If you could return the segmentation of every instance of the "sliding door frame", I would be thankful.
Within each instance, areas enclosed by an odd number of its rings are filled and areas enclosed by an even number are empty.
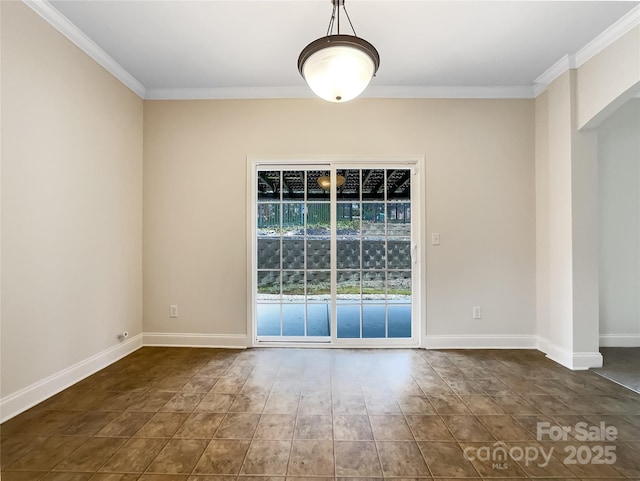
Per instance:
[[[249,347],[317,347],[324,348],[347,347],[378,348],[423,347],[426,330],[426,261],[425,181],[424,156],[333,156],[281,156],[275,157],[247,156],[247,323],[247,332],[250,338]],[[412,231],[411,237],[412,303],[412,338],[337,338],[337,304],[332,303],[330,333],[331,337],[330,341],[315,342],[311,339],[272,341],[259,341],[257,334],[256,301],[257,285],[257,188],[257,173],[259,169],[288,170],[302,168],[307,169],[325,169],[330,171],[333,185],[335,185],[336,171],[343,169],[376,169],[404,167],[412,171],[411,187]],[[336,224],[337,220],[337,196],[336,189],[330,190],[331,230],[330,250],[331,254],[331,298],[336,299],[337,253]]]

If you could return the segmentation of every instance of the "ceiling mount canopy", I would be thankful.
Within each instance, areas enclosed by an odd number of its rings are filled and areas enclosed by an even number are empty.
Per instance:
[[[322,99],[333,102],[346,102],[356,97],[362,93],[378,70],[380,62],[379,54],[372,44],[357,36],[345,7],[344,0],[332,0],[333,10],[326,35],[312,42],[303,49],[298,60],[298,70],[313,92]],[[340,11],[343,10],[354,35],[340,33]],[[337,31],[334,35],[334,26]]]

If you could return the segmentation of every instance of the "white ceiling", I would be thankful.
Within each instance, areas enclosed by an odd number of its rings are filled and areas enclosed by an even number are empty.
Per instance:
[[[307,91],[297,69],[297,58],[303,47],[316,38],[325,35],[332,8],[330,0],[129,1],[51,0],[50,4],[144,87],[147,97],[158,98],[212,96],[291,96]],[[381,55],[381,66],[369,89],[372,93],[393,92],[395,96],[427,88],[498,88],[506,91],[530,91],[536,79],[565,55],[575,53],[637,6],[640,2],[592,1],[501,1],[455,1],[347,0],[346,5],[357,34],[375,45]]]

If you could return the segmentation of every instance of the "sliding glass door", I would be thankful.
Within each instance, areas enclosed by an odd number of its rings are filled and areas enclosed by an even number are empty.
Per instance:
[[[416,270],[417,228],[413,221],[415,166],[405,164],[345,165],[339,162],[329,162],[325,165],[254,165],[253,200],[253,320],[256,343],[301,342],[371,345],[408,344],[417,342],[418,312],[415,295],[418,279]]]

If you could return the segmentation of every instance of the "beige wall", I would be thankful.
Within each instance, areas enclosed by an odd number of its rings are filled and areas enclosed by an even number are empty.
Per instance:
[[[535,335],[534,102],[529,100],[420,100],[360,99],[341,106],[314,100],[145,101],[144,123],[144,332],[246,335],[247,279],[246,253],[247,231],[247,156],[384,155],[418,154],[426,156],[426,231],[441,233],[441,245],[427,249],[427,334],[453,336],[494,335]],[[471,320],[473,305],[483,305],[483,320]],[[179,305],[180,318],[169,319],[169,304]]]
[[[549,143],[551,134],[549,130],[549,91],[545,91],[535,99],[535,182],[536,214],[536,315],[537,334],[541,339],[548,340],[550,336],[551,296],[551,280],[550,275],[551,267],[550,258],[551,252],[550,229],[550,174]],[[546,346],[540,346],[545,350]]]
[[[598,351],[598,255],[597,194],[597,146],[595,132],[581,132],[576,129],[577,96],[576,92],[577,72],[571,69],[556,79],[536,101],[536,152],[537,264],[537,305],[538,327],[544,349],[551,358],[571,368],[593,367],[602,361]]]
[[[572,290],[572,235],[571,212],[571,139],[572,128],[571,121],[571,75],[568,71],[551,84],[547,90],[548,168],[548,201],[549,256],[549,306],[548,337],[552,350],[556,347],[572,351],[572,321],[573,317]],[[535,199],[539,203],[546,201],[542,196]],[[537,119],[541,124],[543,119]]]
[[[132,337],[142,330],[142,101],[21,2],[1,2],[2,14],[2,213],[2,356],[1,360],[2,396],[7,396],[117,345],[116,334],[127,329]]]
[[[581,129],[585,127],[592,128],[623,104],[640,90],[640,26],[637,26],[584,64],[578,70],[577,93],[578,99],[577,126]]]

